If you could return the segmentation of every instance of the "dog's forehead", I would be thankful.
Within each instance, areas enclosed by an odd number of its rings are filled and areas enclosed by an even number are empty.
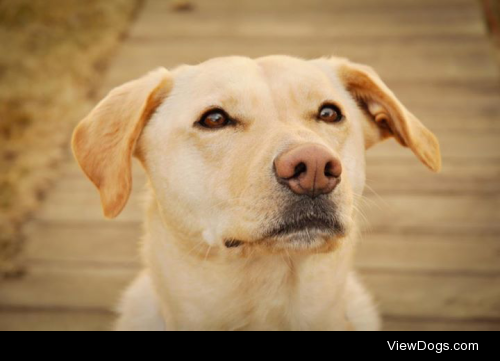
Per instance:
[[[310,85],[319,87],[328,83],[328,77],[322,70],[313,63],[306,60],[285,56],[269,56],[261,58],[255,60],[264,73],[267,80],[272,84],[276,83],[295,84],[299,83],[306,85]]]
[[[192,87],[200,90],[207,89],[213,90],[223,88],[234,90],[240,87],[247,86],[250,84],[257,85],[262,81],[262,75],[261,70],[256,62],[250,58],[238,57],[225,57],[212,59],[195,66],[190,66],[186,68],[181,68],[179,74],[176,74],[176,80],[183,82],[187,82]]]
[[[189,70],[180,72],[178,76],[178,81],[186,84],[200,95],[207,94],[214,96],[230,93],[234,95],[251,93],[266,96],[271,92],[275,95],[284,95],[283,91],[306,94],[313,96],[323,97],[334,90],[329,76],[318,66],[313,62],[285,56],[272,56],[263,58],[253,59],[242,57],[229,57],[212,59],[193,67],[189,67]]]
[[[261,58],[256,60],[263,72],[267,83],[275,97],[284,101],[292,99],[299,103],[311,101],[322,101],[331,98],[338,98],[338,93],[328,75],[323,69],[312,62],[296,58],[284,56],[273,56]]]

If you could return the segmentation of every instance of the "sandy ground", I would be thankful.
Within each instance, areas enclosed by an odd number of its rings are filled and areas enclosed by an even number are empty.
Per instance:
[[[61,157],[61,149],[67,142],[72,128],[91,106],[95,89],[100,85],[99,81],[109,59],[141,4],[141,0],[0,0],[0,43],[4,49],[0,54],[0,274],[17,274],[22,269],[17,260],[23,238],[21,225],[37,207],[46,190],[57,175],[57,164]]]

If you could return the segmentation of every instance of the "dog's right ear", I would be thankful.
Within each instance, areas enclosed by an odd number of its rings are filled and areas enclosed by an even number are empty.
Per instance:
[[[163,67],[139,79],[125,84],[113,90],[77,127],[74,133],[72,144],[74,154],[83,171],[99,190],[104,214],[108,218],[115,218],[121,213],[129,198],[132,187],[131,165],[137,142],[148,120],[170,91],[173,83],[170,73]]]
[[[370,117],[372,125],[376,125],[377,131],[375,137],[372,136],[366,144],[367,148],[375,142],[392,136],[402,145],[411,149],[420,161],[433,171],[437,172],[441,171],[442,163],[439,141],[433,133],[402,104],[374,70],[368,66],[354,63],[344,59],[336,60],[337,72],[341,81],[354,98]]]

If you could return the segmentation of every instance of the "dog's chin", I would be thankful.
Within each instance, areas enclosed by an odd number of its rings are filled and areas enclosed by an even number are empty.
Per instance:
[[[261,237],[252,241],[243,241],[234,239],[226,240],[225,244],[226,248],[234,250],[237,254],[246,255],[271,254],[308,254],[329,253],[335,251],[341,244],[342,240],[348,236],[347,228],[340,224],[336,223],[335,227],[329,227],[307,226],[301,229],[297,229],[294,224],[287,228],[282,227],[266,233]]]
[[[346,232],[346,228],[340,220],[338,206],[326,196],[315,199],[305,198],[301,197],[288,204],[278,216],[271,220],[270,225],[266,233],[266,238],[277,239],[280,243],[299,244],[315,244],[320,240],[340,237],[344,236]]]
[[[340,243],[340,241],[348,235],[348,228],[339,215],[339,211],[333,202],[330,201],[326,196],[315,200],[305,199],[291,203],[280,212],[277,216],[269,220],[266,226],[262,227],[263,231],[259,232],[258,239],[252,242],[235,241],[226,242],[226,247],[231,248],[237,248],[241,246],[255,247],[272,252],[279,252],[310,253],[329,252],[335,250]]]
[[[305,229],[277,237],[268,239],[265,244],[271,249],[279,251],[279,250],[297,252],[308,252],[312,251],[317,252],[327,252],[335,250],[338,245],[340,240],[344,238],[346,234],[337,230],[330,230],[311,228],[305,228]]]

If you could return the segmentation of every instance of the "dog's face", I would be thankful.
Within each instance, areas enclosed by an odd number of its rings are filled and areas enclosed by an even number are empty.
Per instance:
[[[395,97],[371,69],[337,58],[308,61],[287,57],[271,57],[254,60],[236,57],[212,60],[197,66],[185,66],[171,72],[161,69],[113,91],[77,128],[74,138],[74,151],[83,169],[100,190],[106,216],[115,217],[123,208],[130,192],[130,159],[134,153],[142,162],[148,174],[164,222],[169,228],[198,242],[202,240],[211,246],[237,250],[260,249],[275,252],[316,252],[333,250],[337,240],[347,236],[352,227],[356,200],[362,194],[365,180],[364,151],[386,137],[393,136],[403,145],[410,147],[421,160],[433,170],[440,169],[439,147],[436,139]]]

